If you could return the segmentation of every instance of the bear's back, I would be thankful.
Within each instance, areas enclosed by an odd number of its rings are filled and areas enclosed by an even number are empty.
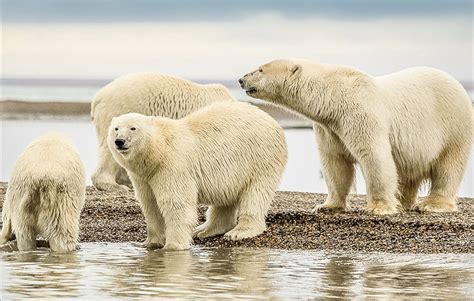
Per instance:
[[[78,152],[69,138],[61,134],[51,133],[40,137],[32,142],[19,157],[14,168],[11,181],[15,182],[19,179],[28,181],[29,184],[44,182],[62,182],[76,179],[79,180],[85,177],[84,172],[84,168]]]
[[[240,141],[251,139],[263,138],[267,136],[269,131],[276,134],[283,134],[283,130],[280,126],[270,115],[253,105],[240,102],[234,102],[232,103],[220,103],[212,104],[189,115],[182,119],[193,133],[199,138],[204,138],[208,136],[228,140],[240,138]]]
[[[155,73],[134,73],[119,78],[110,83],[100,90],[94,98],[92,106],[92,117],[96,117],[96,111],[102,106],[110,106],[113,117],[130,112],[134,112],[152,116],[159,116],[176,119],[183,117],[196,110],[211,103],[222,101],[231,101],[235,99],[223,85],[215,84],[202,85],[181,78]]]

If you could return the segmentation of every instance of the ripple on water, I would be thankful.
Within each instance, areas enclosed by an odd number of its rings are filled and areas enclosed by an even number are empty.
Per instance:
[[[266,299],[274,297],[283,299],[331,297],[352,298],[358,296],[378,298],[386,297],[411,298],[417,297],[432,298],[468,299],[474,292],[472,285],[474,278],[474,256],[470,254],[450,254],[428,255],[419,254],[349,253],[314,251],[296,251],[261,249],[204,249],[195,247],[191,250],[178,252],[148,251],[129,243],[84,243],[79,251],[69,254],[55,254],[43,249],[32,252],[1,252],[0,268],[2,281],[0,285],[1,299],[21,299],[40,296],[46,299],[79,297],[85,299],[128,297],[212,297],[218,299]]]

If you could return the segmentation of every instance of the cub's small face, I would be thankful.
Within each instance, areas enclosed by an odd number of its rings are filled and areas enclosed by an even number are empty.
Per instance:
[[[142,148],[147,131],[147,125],[146,123],[147,117],[143,115],[135,113],[130,113],[113,118],[109,128],[108,141],[108,145],[111,151],[119,154],[125,157],[129,157],[138,150]]]
[[[301,71],[301,66],[289,60],[276,60],[259,67],[258,69],[248,73],[239,79],[239,83],[249,96],[256,98],[267,100],[273,100],[278,99],[281,95],[284,84],[290,77],[294,76]]]

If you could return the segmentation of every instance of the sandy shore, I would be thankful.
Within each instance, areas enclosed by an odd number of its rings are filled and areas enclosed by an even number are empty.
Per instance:
[[[422,214],[414,212],[406,212],[390,216],[374,216],[363,211],[365,204],[364,196],[351,196],[351,207],[348,212],[334,215],[328,214],[312,214],[311,210],[315,204],[321,204],[326,195],[320,194],[289,192],[278,192],[267,218],[268,229],[265,233],[255,238],[237,242],[228,241],[221,236],[203,240],[196,239],[194,243],[209,247],[230,247],[239,246],[263,248],[339,250],[350,251],[370,251],[424,253],[474,253],[474,212],[473,199],[464,198],[458,199],[459,211],[455,213],[437,214]],[[99,191],[92,187],[88,187],[86,203],[81,216],[81,242],[116,242],[143,241],[146,236],[145,222],[133,193],[111,193]],[[6,183],[0,183],[0,205],[2,209],[6,190]],[[199,211],[200,220],[203,221],[205,208],[201,207]]]
[[[44,117],[82,117],[80,116],[89,117],[91,104],[87,102],[59,102],[55,101],[33,102],[10,100],[5,101],[0,101],[0,117],[3,119],[32,119]]]

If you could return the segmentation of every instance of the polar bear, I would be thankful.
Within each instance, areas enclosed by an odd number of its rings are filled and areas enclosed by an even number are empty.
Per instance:
[[[0,245],[13,239],[13,232],[16,237],[19,251],[36,249],[36,236],[39,235],[48,240],[51,250],[57,252],[66,252],[74,250],[78,241],[79,229],[79,218],[85,199],[85,174],[83,165],[78,152],[68,138],[61,134],[51,133],[42,136],[32,142],[20,156],[15,164],[7,190],[2,214],[3,226],[0,236]]]
[[[384,76],[373,77],[351,67],[315,63],[304,60],[275,60],[242,77],[239,82],[249,96],[269,101],[294,111],[314,121],[314,128],[329,194],[324,204],[316,209],[326,211],[345,211],[346,199],[354,179],[354,163],[360,164],[367,184],[368,210],[376,214],[392,214],[397,212],[401,204],[405,209],[413,208],[420,185],[424,181],[431,181],[430,195],[414,207],[418,211],[447,212],[456,210],[456,194],[464,173],[472,145],[473,127],[473,116],[470,98],[460,83],[444,72],[429,67],[415,67]]]
[[[107,133],[112,118],[124,114],[134,112],[154,116],[161,116],[176,119],[183,117],[196,110],[214,102],[229,101],[236,100],[222,84],[211,84],[203,85],[175,77],[153,73],[135,73],[118,78],[101,89],[95,96],[91,106],[91,116],[96,129],[99,145],[99,162],[92,177],[92,182],[95,187],[101,190],[129,190],[126,186],[130,183],[125,171],[114,161],[107,146]]]
[[[197,203],[209,205],[206,222],[195,229],[194,235],[201,238],[223,234],[231,240],[236,240],[253,237],[262,233],[266,228],[265,217],[280,181],[287,159],[287,147],[283,130],[273,118],[256,107],[248,104],[236,102],[222,102],[207,106],[181,119],[175,120],[169,118],[146,116],[135,113],[125,114],[112,120],[108,138],[109,147],[116,161],[127,170],[146,219],[148,234],[145,244],[150,247],[159,247],[164,245],[164,249],[187,249],[190,245],[194,227],[197,221]]]

